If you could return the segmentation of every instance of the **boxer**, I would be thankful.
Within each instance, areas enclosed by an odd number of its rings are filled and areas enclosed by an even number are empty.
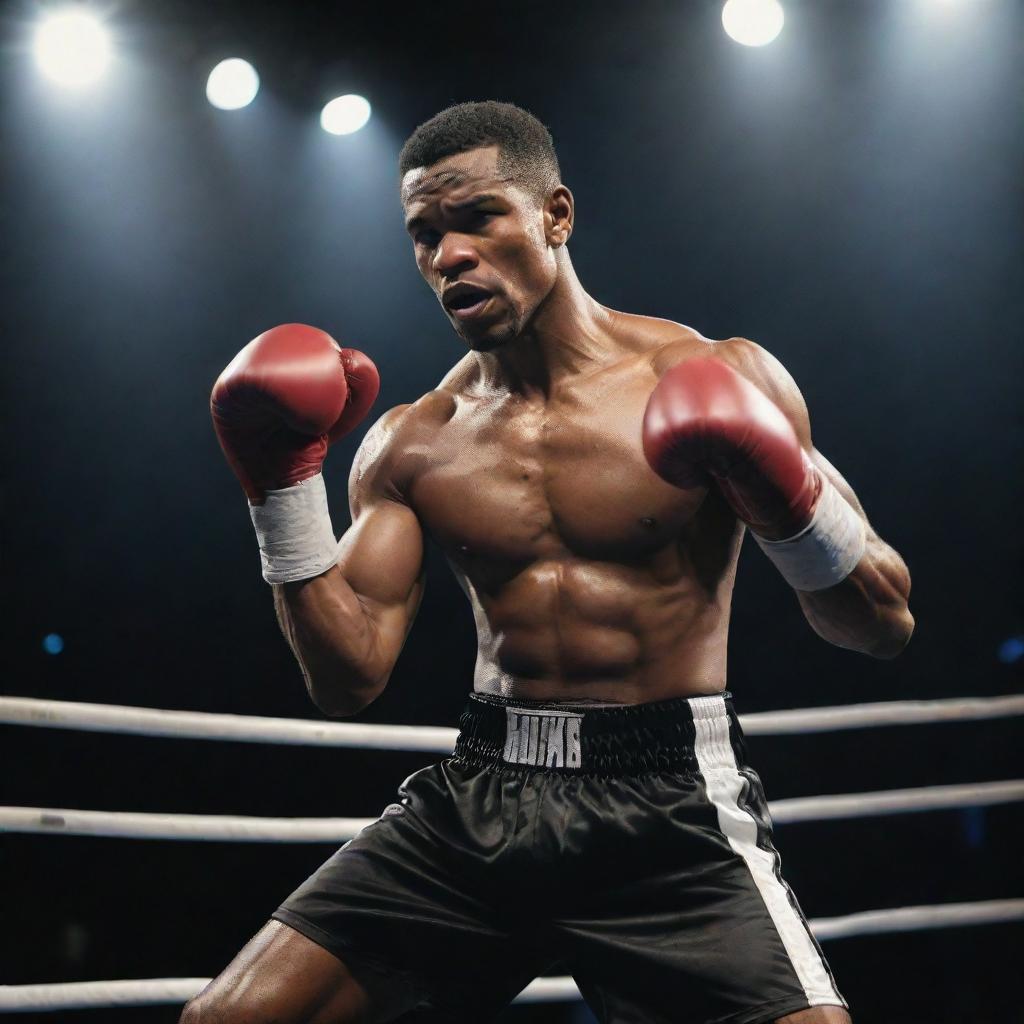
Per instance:
[[[312,327],[284,324],[245,346],[215,384],[211,405],[221,445],[244,486],[281,625],[314,702],[329,716],[357,714],[385,688],[423,596],[425,536],[441,545],[473,608],[479,637],[474,681],[453,755],[407,779],[396,802],[301,885],[220,977],[185,1008],[185,1023],[389,1021],[418,1008],[436,1019],[480,1022],[493,1018],[533,977],[554,968],[570,972],[602,1023],[835,1024],[851,1018],[781,870],[761,782],[748,764],[726,680],[727,633],[737,558],[747,529],[793,590],[811,627],[828,642],[881,659],[897,656],[912,635],[908,570],[897,553],[876,535],[849,485],[813,444],[806,406],[793,379],[769,353],[742,337],[715,342],[678,323],[610,310],[585,292],[568,257],[575,210],[546,128],[509,103],[455,105],[419,127],[401,151],[401,199],[418,269],[468,350],[434,391],[386,413],[365,435],[348,482],[352,524],[337,542],[320,469],[330,442],[356,426],[374,400],[378,381],[371,360]],[[614,260],[638,258],[644,239],[634,236],[608,254]]]

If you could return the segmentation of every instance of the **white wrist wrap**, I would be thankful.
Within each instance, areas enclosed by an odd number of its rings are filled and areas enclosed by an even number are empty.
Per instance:
[[[338,546],[330,519],[325,485],[321,473],[300,483],[283,489],[267,491],[264,505],[250,505],[250,513],[259,540],[264,579],[269,583],[283,583],[311,578],[325,571],[337,562]]]
[[[823,487],[811,522],[794,537],[778,541],[767,540],[754,534],[754,538],[790,585],[796,590],[812,592],[835,585],[847,577],[861,559],[866,547],[866,536],[863,520],[827,478],[823,478]]]

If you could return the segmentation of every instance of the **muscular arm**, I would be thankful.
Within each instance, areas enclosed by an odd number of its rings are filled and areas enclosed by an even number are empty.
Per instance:
[[[908,607],[911,580],[906,565],[897,552],[883,541],[872,528],[856,495],[840,473],[813,447],[808,411],[798,387],[781,363],[753,342],[738,338],[716,344],[709,353],[727,362],[754,383],[778,405],[793,425],[801,444],[817,466],[863,519],[867,538],[866,550],[856,567],[842,582],[826,589],[812,592],[797,591],[797,598],[808,622],[819,635],[833,644],[880,658],[894,658],[906,645],[913,631],[914,621]]]
[[[812,449],[810,454],[817,467],[833,484],[863,519],[866,529],[866,550],[853,572],[839,584],[820,591],[811,592],[795,591],[807,621],[819,635],[833,644],[881,658],[894,658],[907,645],[914,628],[914,620],[907,605],[911,583],[907,566],[897,552],[883,541],[871,527],[855,494],[846,481],[821,453]]]
[[[392,441],[408,406],[391,410],[367,433],[354,461],[348,485],[352,524],[342,537],[337,565],[313,579],[274,586],[275,607],[281,628],[302,669],[311,698],[324,713],[334,716],[353,715],[377,698],[387,682],[418,609],[424,587],[423,536],[418,517],[402,499],[394,483]]]

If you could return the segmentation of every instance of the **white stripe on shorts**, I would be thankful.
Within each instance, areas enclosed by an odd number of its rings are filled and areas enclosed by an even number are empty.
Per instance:
[[[757,845],[757,822],[751,814],[740,806],[738,800],[746,781],[739,771],[730,741],[728,717],[724,698],[720,696],[689,699],[696,730],[695,755],[705,782],[708,797],[717,810],[719,826],[735,852],[742,857],[766,906],[810,1005],[846,1005],[836,989],[806,926],[790,901],[788,891],[775,872],[775,856]]]

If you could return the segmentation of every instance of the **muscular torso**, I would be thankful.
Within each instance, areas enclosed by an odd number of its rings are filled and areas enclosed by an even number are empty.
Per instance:
[[[725,683],[727,634],[731,596],[742,529],[716,490],[679,490],[660,480],[647,465],[641,448],[641,424],[646,401],[658,380],[652,356],[669,341],[679,344],[682,327],[662,321],[614,314],[616,343],[604,364],[552,387],[547,394],[525,395],[485,386],[470,355],[436,390],[416,404],[398,445],[393,478],[430,536],[442,547],[472,604],[479,638],[475,690],[530,699],[640,702],[721,690]],[[707,354],[707,341],[692,335],[693,354]]]

